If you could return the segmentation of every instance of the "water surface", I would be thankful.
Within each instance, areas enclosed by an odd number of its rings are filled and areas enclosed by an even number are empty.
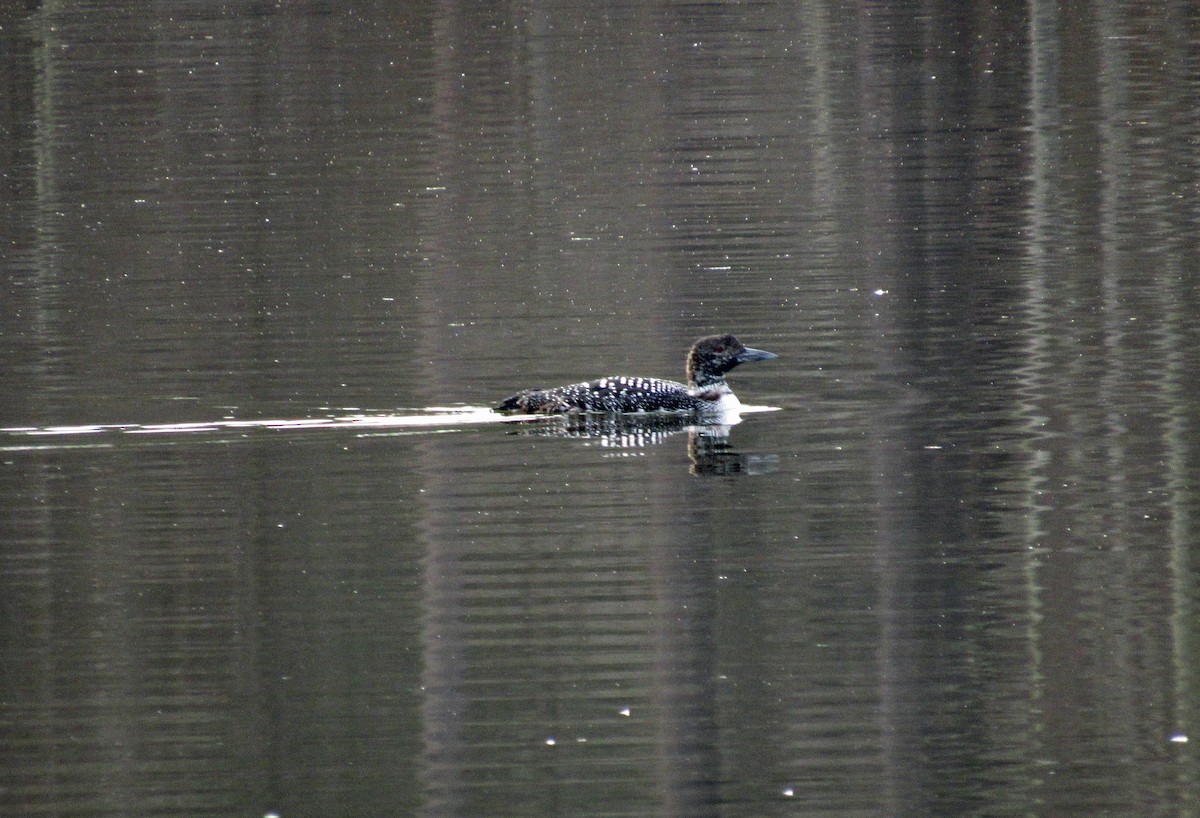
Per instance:
[[[40,3],[0,11],[7,76],[0,343],[0,595],[3,614],[1,812],[34,815],[1104,815],[1195,815],[1197,718],[1198,298],[1197,20],[1188,5],[1091,4],[911,9],[884,3],[369,5],[182,2],[143,8]],[[688,343],[718,330],[781,356],[731,374],[743,402],[772,408],[719,433],[660,419],[502,422],[485,411],[513,390],[621,373],[680,378]]]

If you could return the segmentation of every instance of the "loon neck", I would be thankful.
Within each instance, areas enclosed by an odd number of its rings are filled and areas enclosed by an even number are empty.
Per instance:
[[[733,391],[723,377],[711,377],[706,379],[697,379],[689,384],[689,392],[692,396],[711,401],[733,395]]]
[[[695,372],[688,386],[697,391],[714,390],[731,391],[724,377],[720,375],[715,375],[703,372]]]

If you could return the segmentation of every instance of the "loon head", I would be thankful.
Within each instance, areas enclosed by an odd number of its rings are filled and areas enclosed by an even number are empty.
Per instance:
[[[762,350],[745,347],[731,334],[701,338],[694,343],[689,352],[687,362],[687,375],[690,386],[703,387],[723,382],[725,373],[742,363],[775,359],[777,355]]]

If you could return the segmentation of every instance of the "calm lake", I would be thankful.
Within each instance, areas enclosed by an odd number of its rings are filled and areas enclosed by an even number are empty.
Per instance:
[[[20,2],[0,9],[0,151],[0,814],[19,816],[722,816],[1197,816],[1200,805],[1200,20],[1194,3],[609,2]],[[515,390],[624,374],[680,379],[692,340],[725,331],[780,357],[734,370],[729,383],[754,411],[722,431],[657,417],[505,422],[487,410]]]

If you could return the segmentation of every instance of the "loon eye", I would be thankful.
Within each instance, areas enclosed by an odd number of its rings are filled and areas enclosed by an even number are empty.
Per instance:
[[[721,353],[725,351],[725,346],[723,345],[718,345],[714,347],[714,351],[718,353]]]

